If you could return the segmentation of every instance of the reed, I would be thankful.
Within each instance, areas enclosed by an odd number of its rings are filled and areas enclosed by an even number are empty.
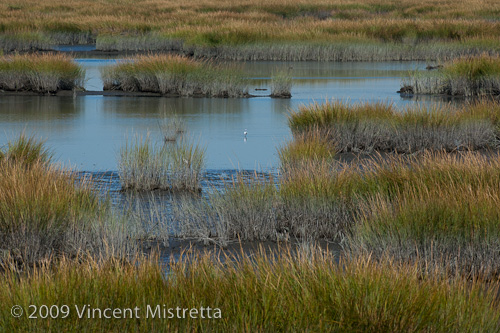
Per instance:
[[[487,54],[483,54],[475,57],[463,57],[449,61],[444,63],[440,69],[428,73],[410,72],[409,76],[402,81],[402,85],[406,88],[407,92],[418,94],[440,94],[464,96],[473,96],[496,95],[500,95],[500,58],[497,56],[491,56]]]
[[[5,258],[12,257],[20,266],[25,268],[45,260],[49,257],[74,256],[82,252],[93,253],[105,250],[110,223],[106,204],[100,202],[93,190],[89,179],[78,179],[77,175],[68,170],[62,170],[50,164],[50,155],[42,143],[34,139],[21,135],[17,141],[8,145],[0,162],[0,249],[2,253],[0,262],[4,262]],[[108,246],[114,246],[118,243],[110,242]]]
[[[352,237],[347,243],[352,251],[357,252],[369,251],[376,256],[389,255],[398,260],[408,260],[442,265],[442,261],[454,264],[446,267],[454,273],[485,278],[496,278],[499,272],[497,252],[498,244],[497,225],[499,213],[497,204],[499,175],[498,168],[500,161],[498,154],[489,158],[478,154],[468,153],[461,156],[435,155],[425,155],[422,160],[412,162],[408,167],[402,167],[402,160],[395,169],[387,170],[384,175],[366,177],[366,185],[371,184],[362,191],[368,190],[372,193],[363,208],[364,213],[354,226]]]
[[[242,174],[238,175],[232,182],[226,183],[222,189],[211,191],[201,198],[182,198],[173,204],[172,208],[174,223],[181,237],[194,237],[208,244],[213,243],[225,246],[230,242],[235,240],[250,241],[288,241],[293,239],[308,240],[340,240],[349,229],[354,220],[355,208],[351,199],[339,194],[331,163],[314,162],[309,164],[303,163],[288,169],[279,179],[257,175],[249,178]]]
[[[293,168],[303,163],[308,163],[316,161],[332,161],[335,156],[336,147],[334,143],[328,139],[328,135],[324,135],[324,131],[320,131],[318,127],[309,131],[298,134],[294,136],[293,140],[283,145],[278,148],[278,155],[280,159],[282,169]]]
[[[76,88],[80,88],[83,84],[84,72],[82,68],[74,63],[70,57],[62,54],[45,54],[16,55],[0,57],[0,89],[8,91],[30,91],[42,93],[53,93],[62,90],[71,90]]]
[[[483,100],[468,103],[463,106],[455,107],[448,105],[436,105],[428,107],[412,106],[402,110],[396,109],[393,105],[386,103],[365,103],[351,104],[341,101],[328,102],[299,107],[298,111],[292,111],[289,120],[289,125],[295,135],[306,135],[311,131],[323,131],[323,136],[331,141],[336,153],[364,151],[368,152],[375,151],[409,153],[426,150],[444,150],[448,151],[473,150],[498,147],[499,127],[498,116],[500,109],[499,102],[492,100]]]
[[[228,68],[205,61],[197,61],[180,56],[164,55],[148,55],[129,59],[119,64],[104,69],[102,73],[104,84],[104,90],[116,90],[150,92],[159,93],[163,95],[221,97],[243,97],[247,95],[247,90],[243,82],[242,76],[233,68]]]
[[[271,80],[271,98],[291,98],[292,78],[289,70],[280,70],[282,71],[277,71],[272,75]]]
[[[23,132],[16,141],[12,142],[9,141],[5,150],[2,155],[7,163],[18,163],[26,166],[30,166],[37,163],[44,164],[48,164],[52,161],[53,153],[47,148],[45,146],[44,142],[38,140],[33,136],[28,136]]]
[[[42,4],[14,5],[8,0],[1,0],[0,46],[6,51],[47,49],[53,44],[97,43],[98,49],[106,50],[175,51],[209,57],[215,53],[227,59],[238,57],[288,60],[292,58],[306,60],[324,60],[328,58],[371,60],[441,59],[485,51],[498,53],[499,22],[494,18],[499,9],[497,1],[487,0],[467,5],[448,0],[437,3],[432,0],[423,1],[405,0],[397,3],[378,0],[362,1],[319,0],[311,1],[302,0],[292,5],[282,0],[275,0],[271,3],[258,0],[247,2],[240,0],[232,3],[209,0],[198,0],[181,6],[175,1],[149,1],[142,9],[130,3],[105,4],[97,2],[87,3],[80,0],[72,0],[62,5],[52,0]],[[330,47],[311,47],[311,42]],[[353,40],[359,41],[353,46]]]
[[[204,165],[204,149],[186,139],[175,142],[167,142],[162,145],[152,142],[148,134],[145,138],[138,136],[131,143],[127,142],[120,152],[118,164],[120,179],[123,189],[127,190],[148,191],[157,190],[180,191],[199,191]]]
[[[183,135],[186,131],[186,126],[184,122],[181,118],[175,116],[169,117],[165,114],[162,115],[164,116],[160,119],[158,123],[161,133],[162,131],[163,138],[165,142],[175,142],[179,139],[181,139]]]
[[[62,259],[53,270],[45,266],[37,268],[30,274],[19,276],[7,270],[1,273],[0,286],[4,292],[0,294],[1,312],[9,314],[0,317],[0,326],[10,331],[27,331],[35,329],[51,329],[61,331],[84,331],[128,329],[130,325],[140,330],[204,331],[208,330],[295,331],[335,331],[339,330],[362,331],[470,331],[497,332],[500,315],[496,301],[497,283],[487,286],[477,281],[469,282],[457,278],[448,280],[420,275],[416,266],[386,262],[379,263],[365,258],[337,263],[331,254],[314,249],[295,253],[283,249],[275,255],[266,255],[264,251],[252,256],[228,257],[223,260],[214,259],[213,255],[186,254],[178,261],[170,260],[168,276],[156,258],[139,258],[133,263],[116,260],[87,260],[77,263]],[[33,320],[24,315],[19,319],[10,315],[12,305],[21,305],[27,313],[29,304],[69,305],[66,318]],[[133,310],[120,312],[121,319],[106,319],[96,311],[96,317],[92,318],[93,310],[99,308],[102,312],[105,308]],[[91,318],[86,311],[80,320],[75,306],[91,308]],[[196,308],[195,319],[181,309]],[[139,309],[136,316],[134,310],[135,306]],[[169,318],[169,307],[173,318]],[[205,309],[202,318],[201,307]]]

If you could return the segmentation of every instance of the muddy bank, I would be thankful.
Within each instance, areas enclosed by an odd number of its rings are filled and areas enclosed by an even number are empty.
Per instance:
[[[294,239],[286,242],[277,242],[267,241],[263,242],[253,241],[240,241],[236,240],[232,241],[224,248],[213,243],[205,244],[201,241],[190,239],[170,238],[167,245],[155,240],[146,240],[140,241],[142,250],[144,254],[149,254],[158,253],[161,261],[168,262],[172,257],[177,261],[183,256],[190,254],[197,254],[208,253],[216,259],[224,261],[228,258],[238,259],[244,256],[251,256],[256,255],[260,252],[264,252],[269,255],[276,255],[285,250],[294,253],[299,249],[309,246],[317,246],[324,251],[329,251],[338,261],[342,252],[342,246],[337,242],[323,241],[303,242]]]
[[[63,90],[55,92],[43,93],[36,92],[32,91],[10,91],[0,90],[0,96],[45,96],[49,95],[51,96],[66,97],[89,96],[93,96],[134,97],[168,97],[172,98],[183,97],[177,94],[165,94],[149,92],[142,92],[138,91],[134,92],[117,90],[89,91],[83,91]],[[260,95],[246,94],[239,98],[267,97],[271,97],[271,95]],[[208,96],[203,95],[194,95],[189,97],[198,98],[204,98]],[[230,97],[224,96],[220,96],[216,98],[228,98]]]

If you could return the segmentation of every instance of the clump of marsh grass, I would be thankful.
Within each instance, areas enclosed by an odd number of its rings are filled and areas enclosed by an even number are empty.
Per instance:
[[[202,198],[197,198],[196,202],[190,197],[181,198],[173,204],[172,211],[182,237],[194,237],[206,243],[214,243],[224,246],[229,242],[237,239],[255,241],[276,240],[276,218],[279,208],[276,186],[272,178],[270,179],[256,174],[250,179],[239,174],[232,182],[226,183],[222,190],[215,189]]]
[[[69,56],[61,54],[50,54],[34,54],[5,56],[0,59],[0,89],[8,91],[30,91],[42,93],[53,93],[62,90],[71,90],[75,88],[79,88],[83,85],[84,71],[81,67],[74,63]]]
[[[324,131],[319,130],[319,128],[315,128],[315,129],[295,135],[292,141],[278,148],[278,153],[281,163],[281,167],[284,169],[295,166],[304,162],[309,163],[312,161],[330,161],[334,158],[336,149],[335,148],[335,144],[329,139],[329,135],[325,135]]]
[[[181,236],[198,238],[206,243],[212,242],[225,246],[228,242],[238,240],[247,241],[287,241],[294,238],[320,240],[318,239],[340,240],[352,222],[352,208],[349,202],[339,195],[329,196],[335,188],[328,184],[333,182],[334,175],[330,164],[311,163],[308,169],[301,165],[302,174],[296,168],[290,169],[287,174],[278,180],[257,175],[249,179],[239,174],[233,182],[227,183],[221,190],[214,190],[205,196],[194,201],[190,198],[185,198],[173,203],[172,211]]]
[[[168,216],[168,208],[163,204],[158,196],[148,192],[143,195],[134,193],[130,195],[127,199],[128,206],[124,213],[124,217],[125,221],[128,225],[128,234],[131,238],[139,241],[148,246],[150,242],[156,242],[164,246],[168,246],[169,242],[169,237],[171,230],[170,219]]]
[[[497,234],[499,212],[498,207],[499,193],[498,189],[500,160],[499,155],[488,157],[475,153],[470,152],[457,155],[427,153],[417,159],[413,158],[392,157],[381,163],[371,162],[363,166],[364,173],[339,175],[337,181],[337,192],[355,199],[358,207],[356,219],[345,242],[346,249],[350,254],[369,253],[377,258],[388,256],[401,261],[412,261],[421,264],[446,269],[448,273],[485,278],[497,278],[500,273],[498,251],[500,238]]]
[[[52,161],[53,153],[45,147],[44,142],[38,140],[33,136],[27,136],[26,134],[22,133],[16,141],[12,142],[8,142],[5,152],[2,152],[2,156],[4,157],[6,162],[13,163],[20,163],[27,166],[33,165],[34,163],[48,164]]]
[[[159,93],[163,95],[221,97],[242,97],[247,96],[247,89],[244,84],[242,75],[233,68],[228,68],[206,61],[198,61],[181,56],[167,55],[150,55],[146,56],[139,56],[125,61],[119,64],[102,69],[102,75],[104,83],[104,90],[116,90],[150,92]]]
[[[495,101],[484,101],[474,102],[458,107],[453,107],[449,105],[440,105],[428,107],[415,106],[400,110],[396,109],[392,104],[382,103],[363,103],[350,105],[342,101],[328,102],[321,104],[316,103],[306,106],[301,106],[298,111],[292,111],[289,120],[289,125],[295,136],[302,135],[310,131],[323,131],[323,136],[329,138],[334,146],[337,153],[348,152],[366,152],[377,151],[411,153],[428,149],[452,151],[463,150],[475,150],[485,148],[497,148],[498,144],[500,104]]]
[[[77,304],[80,310],[86,305],[92,311],[99,304],[106,304],[114,309],[123,309],[124,320],[104,320],[98,317],[80,321],[73,307],[65,321],[46,317],[43,323],[58,331],[77,330],[86,331],[128,329],[131,319],[140,330],[199,331],[210,325],[210,329],[221,331],[235,330],[268,331],[395,331],[400,332],[433,331],[468,331],[497,332],[500,318],[497,302],[498,285],[494,283],[489,286],[479,281],[467,281],[459,278],[447,279],[421,275],[415,265],[396,263],[389,260],[378,262],[367,257],[337,262],[331,253],[314,248],[308,251],[283,249],[269,256],[264,249],[253,255],[226,256],[223,261],[208,254],[185,253],[179,260],[172,258],[168,263],[168,275],[157,257],[146,258],[139,256],[132,262],[114,259],[104,260],[86,259],[77,264],[70,260],[61,260],[54,269],[47,266],[38,267],[30,274],[19,276],[7,268],[1,273],[0,287],[4,292],[0,294],[0,311],[9,312],[14,303],[26,309],[36,301],[42,304]],[[18,318],[9,315],[2,318],[2,326],[8,330],[32,330],[40,326],[26,316]],[[181,309],[198,309],[196,319]],[[170,307],[161,304],[171,304],[173,318],[168,317]],[[134,316],[133,307],[139,308],[138,316]],[[200,306],[205,308],[202,320]],[[181,307],[180,315],[175,306]]]
[[[105,204],[100,202],[93,190],[89,179],[79,179],[72,171],[59,169],[49,163],[51,155],[40,141],[21,135],[17,142],[9,143],[0,162],[0,249],[2,253],[1,262],[7,257],[11,257],[20,265],[26,267],[51,257],[75,256],[79,253],[99,254],[109,246],[119,251],[121,244],[116,235],[108,239],[111,229],[118,234],[118,229],[113,229],[109,213]]]
[[[273,73],[271,80],[271,97],[276,98],[291,98],[292,76],[291,78],[290,70],[278,70]]]
[[[122,188],[126,190],[150,191],[155,190],[184,191],[199,191],[202,174],[204,166],[204,150],[194,143],[187,139],[172,143],[168,142],[160,145],[160,144],[152,142],[149,135],[144,138],[137,135],[132,143],[127,142],[120,152],[118,166]]]
[[[417,71],[411,72],[407,78],[403,79],[402,85],[410,87],[413,93],[418,94],[440,94],[464,96],[500,95],[500,57],[483,54],[479,56],[469,56],[456,59],[444,63],[443,67],[435,71],[425,73],[421,73]]]
[[[186,126],[184,122],[181,118],[173,116],[174,117],[168,117],[164,115],[159,122],[159,126],[165,142],[175,142],[182,137],[182,136],[186,131]]]

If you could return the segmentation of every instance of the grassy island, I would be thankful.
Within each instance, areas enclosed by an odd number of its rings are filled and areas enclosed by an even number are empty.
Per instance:
[[[70,90],[80,88],[83,84],[84,74],[84,70],[74,62],[71,57],[60,54],[31,54],[29,55],[13,55],[0,57],[0,90],[9,91],[27,91],[41,93],[54,93],[61,90]]]

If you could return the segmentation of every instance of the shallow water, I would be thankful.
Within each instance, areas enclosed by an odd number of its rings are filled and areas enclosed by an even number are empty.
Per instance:
[[[336,63],[303,62],[297,63],[275,62],[258,62],[240,64],[250,79],[250,93],[264,95],[269,93],[270,75],[279,68],[289,69],[293,78],[292,99],[272,99],[268,97],[258,97],[246,99],[191,98],[127,97],[82,96],[74,97],[34,96],[0,96],[0,144],[4,144],[18,136],[20,132],[34,133],[45,140],[54,151],[59,161],[82,171],[100,172],[117,170],[116,157],[121,146],[136,133],[145,134],[149,132],[153,139],[161,140],[158,122],[164,113],[168,117],[177,116],[183,120],[191,136],[206,148],[207,170],[271,170],[279,164],[275,149],[291,137],[287,124],[287,114],[290,109],[315,101],[321,102],[327,99],[347,99],[351,101],[390,101],[400,106],[416,102],[412,99],[403,99],[396,92],[400,87],[400,78],[409,70],[424,68],[426,64],[413,62]],[[99,67],[117,62],[113,59],[76,59],[86,70],[85,89],[90,90],[102,90]],[[249,132],[246,141],[243,135],[245,128]]]
[[[117,97],[93,95],[70,97],[40,96],[0,96],[0,145],[4,145],[10,140],[14,140],[23,131],[46,140],[47,146],[53,150],[58,161],[79,171],[81,176],[92,176],[101,196],[109,198],[115,210],[139,216],[137,224],[148,230],[153,230],[156,224],[171,217],[171,204],[177,197],[167,193],[122,193],[117,170],[117,156],[120,148],[136,134],[143,135],[149,134],[152,139],[162,140],[158,122],[164,117],[178,117],[184,121],[189,134],[206,148],[206,172],[202,183],[203,195],[215,189],[222,189],[225,182],[231,181],[240,170],[247,170],[251,176],[254,170],[275,174],[279,163],[276,148],[292,137],[287,125],[287,115],[290,109],[316,101],[321,103],[327,99],[343,99],[351,102],[364,101],[382,101],[391,102],[400,107],[415,103],[435,103],[443,100],[429,97],[420,100],[403,98],[395,92],[400,88],[400,79],[409,70],[425,68],[426,63],[406,62],[368,63],[266,62],[240,64],[249,79],[250,94],[269,95],[270,75],[279,68],[289,70],[293,78],[292,99],[272,99],[268,97],[257,97],[245,99],[136,97]],[[116,59],[76,59],[86,70],[85,89],[94,91],[103,89],[99,69],[103,66],[116,63]],[[154,219],[151,214],[156,208],[158,213]],[[243,133],[246,129],[248,133],[246,140]]]

